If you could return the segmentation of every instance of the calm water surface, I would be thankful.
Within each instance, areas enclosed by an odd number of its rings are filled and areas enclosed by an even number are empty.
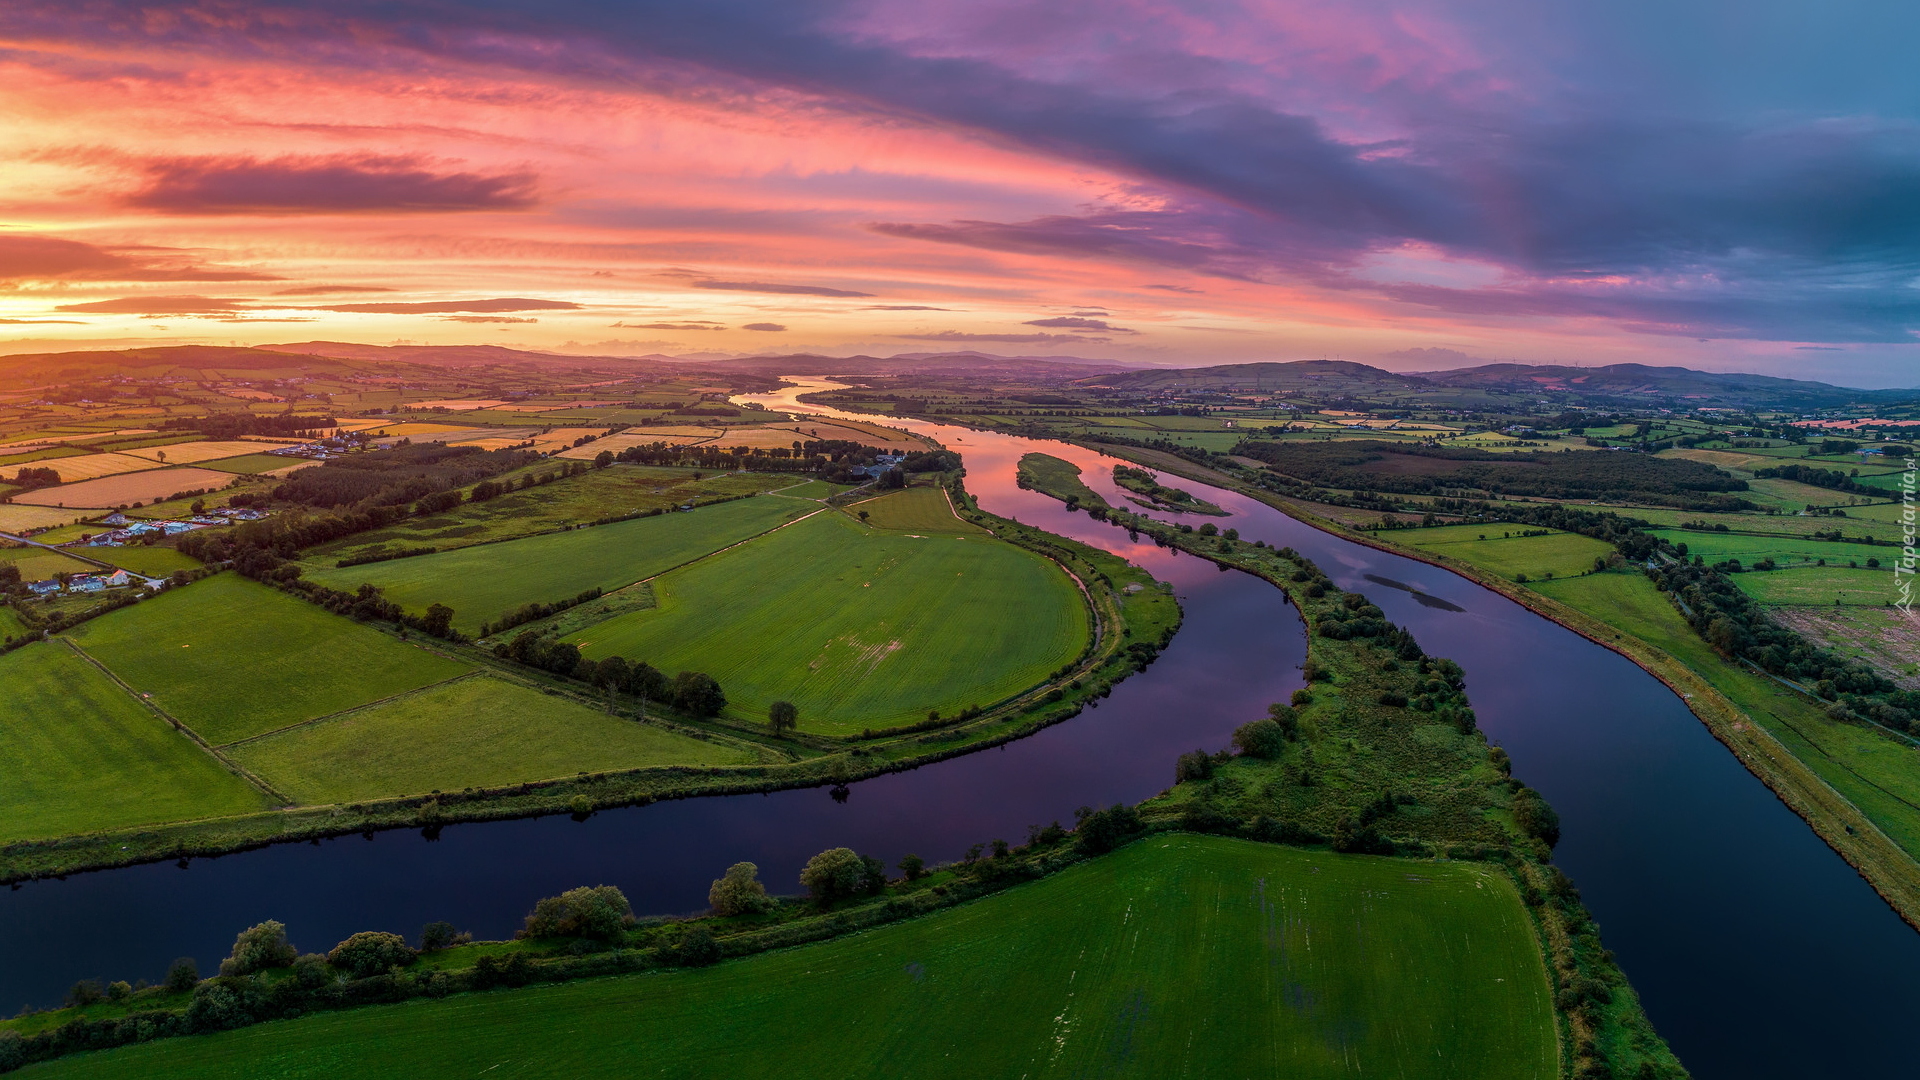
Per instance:
[[[1179,751],[1224,746],[1230,731],[1300,685],[1303,627],[1277,591],[1247,576],[1145,544],[1012,483],[1017,458],[1036,448],[1082,464],[1088,484],[1121,506],[1106,457],[1075,447],[909,422],[967,456],[968,486],[989,510],[1123,553],[1174,585],[1186,610],[1182,631],[1157,663],[1082,716],[1005,747],[854,785],[844,805],[821,789],[671,802],[598,814],[583,823],[564,817],[447,827],[434,842],[407,831],[196,860],[184,872],[169,863],[87,875],[0,892],[0,1002],[49,1003],[76,977],[156,978],[175,955],[194,955],[210,969],[242,926],[277,917],[302,949],[323,950],[358,929],[415,932],[424,921],[446,918],[482,936],[506,936],[536,899],[579,884],[618,884],[643,912],[688,912],[703,906],[707,884],[734,860],[753,860],[776,889],[797,887],[798,867],[820,849],[845,845],[893,862],[909,851],[940,861],[996,837],[1018,842],[1030,825],[1069,820],[1076,806],[1143,799],[1167,786]],[[1699,1078],[1912,1076],[1906,1033],[1920,1002],[1920,941],[1855,874],[1713,739],[1670,690],[1623,659],[1452,573],[1326,535],[1242,496],[1183,481],[1182,485],[1230,510],[1243,538],[1299,548],[1343,587],[1363,590],[1434,653],[1461,662],[1482,727],[1513,754],[1516,774],[1548,795],[1564,821],[1558,860],[1575,879],[1658,1028]],[[753,398],[779,408],[820,381],[796,379],[802,388]]]

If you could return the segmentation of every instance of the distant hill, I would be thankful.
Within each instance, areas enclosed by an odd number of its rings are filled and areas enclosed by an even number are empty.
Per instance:
[[[492,345],[450,345],[446,346],[402,345],[385,346],[331,341],[312,341],[303,343],[264,345],[260,349],[286,353],[368,361],[384,361],[444,368],[489,367],[528,367],[570,370],[613,367],[652,367],[654,362],[628,357],[567,355],[516,349]]]
[[[1870,391],[1815,382],[1739,373],[1714,373],[1679,367],[1622,364],[1594,367],[1500,363],[1421,374],[1436,385],[1540,392],[1644,402],[1652,398],[1667,398],[1695,405],[1742,405],[1787,408],[1825,408],[1857,403],[1882,403],[1920,398],[1920,390]]]
[[[1078,358],[1032,357],[1008,357],[970,351],[898,354],[884,358],[865,355],[837,357],[814,354],[796,354],[745,357],[696,363],[703,369],[722,371],[749,371],[757,373],[828,376],[839,375],[967,375],[1012,378],[1033,377],[1080,378],[1092,372],[1132,370],[1123,364]]]
[[[288,378],[306,374],[355,374],[380,369],[380,365],[354,359],[259,348],[187,345],[117,350],[0,355],[0,386],[34,386],[85,381],[121,375],[145,379],[174,377],[201,380],[239,379],[248,380]]]
[[[1264,362],[1193,368],[1136,370],[1082,379],[1082,386],[1144,391],[1165,390],[1189,390],[1345,393],[1387,388],[1412,389],[1429,385],[1426,380],[1350,361],[1310,360],[1287,362]]]

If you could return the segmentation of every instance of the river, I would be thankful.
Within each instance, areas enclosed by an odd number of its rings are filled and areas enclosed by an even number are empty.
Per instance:
[[[1081,464],[1088,484],[1121,506],[1108,457],[1077,447],[906,420],[966,456],[968,487],[988,510],[1122,553],[1174,585],[1186,613],[1181,632],[1156,663],[1079,717],[1003,747],[853,785],[844,804],[819,789],[677,801],[594,814],[446,827],[434,841],[410,830],[272,848],[214,859],[83,874],[0,893],[0,1000],[46,1004],[77,977],[157,978],[175,955],[193,955],[210,970],[243,926],[276,917],[303,950],[323,951],[357,929],[415,933],[424,922],[444,918],[483,937],[507,936],[536,899],[579,884],[618,884],[642,912],[688,912],[703,906],[707,885],[735,860],[753,860],[776,890],[796,889],[799,866],[815,852],[843,844],[892,862],[911,850],[932,861],[954,858],[974,842],[1023,839],[1029,825],[1071,820],[1075,807],[1144,799],[1169,785],[1178,752],[1223,747],[1231,730],[1299,687],[1304,627],[1276,590],[1246,575],[1144,543],[1013,483],[1018,457],[1037,449]],[[1482,728],[1513,755],[1515,774],[1548,796],[1564,823],[1557,860],[1573,877],[1660,1032],[1701,1080],[1884,1076],[1911,1074],[1905,1026],[1920,1004],[1920,940],[1851,869],[1713,739],[1670,690],[1626,660],[1457,575],[1314,530],[1250,498],[1182,480],[1179,485],[1228,509],[1243,538],[1301,550],[1343,587],[1364,591],[1429,651],[1461,663]],[[793,401],[823,381],[795,378],[795,389],[743,398],[777,408],[847,416]]]

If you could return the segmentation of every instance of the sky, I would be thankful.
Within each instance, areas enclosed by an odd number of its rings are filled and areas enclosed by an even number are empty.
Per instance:
[[[10,0],[0,7],[0,352],[324,340],[507,346],[588,354],[893,353],[960,349],[1182,365],[1335,357],[1418,371],[1493,361],[1675,364],[1874,386],[1920,386],[1920,80],[1911,76],[1920,5],[1892,2],[1676,2],[1127,0],[994,2],[683,0],[176,2]]]

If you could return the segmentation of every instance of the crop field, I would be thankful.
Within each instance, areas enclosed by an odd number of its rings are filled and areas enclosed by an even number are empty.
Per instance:
[[[84,561],[38,547],[22,547],[18,548],[0,548],[0,563],[9,564],[17,568],[23,581],[31,582],[49,579],[56,573],[86,573],[99,569]]]
[[[488,676],[477,676],[430,687],[369,708],[268,735],[230,748],[232,758],[301,802],[324,803],[491,786],[608,770],[669,765],[732,765],[756,760],[750,751],[701,740],[599,712],[563,698]]]
[[[0,505],[0,532],[15,533],[67,524],[84,516],[78,510],[35,506],[10,503]]]
[[[1782,607],[1770,612],[1775,621],[1805,635],[1834,654],[1866,664],[1907,689],[1920,691],[1920,629],[1896,608],[1862,606]]]
[[[49,642],[27,646],[0,657],[0,777],[0,843],[258,810],[266,807],[265,796],[145,708],[63,643]]]
[[[247,475],[261,475],[302,463],[304,459],[265,453],[244,453],[237,456],[202,461],[206,468],[232,473]]]
[[[876,499],[868,500],[849,506],[847,511],[857,515],[865,511],[867,524],[876,528],[928,535],[987,535],[986,530],[955,516],[946,495],[939,487],[911,487]]]
[[[155,461],[129,455],[110,453],[101,453],[51,459],[44,463],[43,467],[50,468],[58,473],[63,483],[70,483],[160,467]]]
[[[1049,560],[997,540],[946,535],[921,538],[867,528],[846,515],[825,513],[654,581],[659,607],[618,616],[571,637],[593,659],[614,655],[648,662],[667,673],[694,669],[714,675],[729,696],[731,712],[758,719],[776,699],[798,705],[802,731],[843,733],[915,722],[934,709],[950,716],[973,704],[984,706],[1039,683],[1082,651],[1090,632],[1089,615],[1071,580]]]
[[[1604,558],[1615,550],[1605,542],[1574,533],[1555,532],[1544,536],[1521,536],[1524,527],[1498,523],[1399,530],[1380,534],[1391,541],[1459,559],[1512,580],[1523,574],[1529,579],[1574,576],[1592,570],[1595,558]]]
[[[1884,606],[1897,597],[1894,574],[1890,568],[1853,568],[1830,565],[1826,567],[1798,566],[1788,569],[1734,575],[1732,580],[1745,593],[1767,606],[1826,605],[1847,605]]]
[[[235,480],[232,474],[196,467],[151,468],[147,471],[107,477],[28,492],[14,497],[15,502],[33,505],[108,508],[169,499],[185,491],[222,489]]]
[[[37,1066],[45,1078],[353,1077],[408,1080],[477,1076],[792,1078],[867,1076],[1195,1079],[1256,1076],[1311,1080],[1374,1074],[1404,1080],[1530,1080],[1557,1075],[1558,1055],[1549,987],[1524,910],[1508,881],[1480,865],[1332,855],[1210,837],[1158,836],[1048,878],[951,910],[830,942],[754,956],[709,968],[605,979],[314,1016],[204,1037],[164,1041]]]
[[[1912,748],[1859,725],[1838,723],[1827,718],[1821,707],[1763,675],[1727,662],[1692,630],[1674,607],[1643,574],[1621,571],[1535,584],[1530,587],[1661,649],[1701,675],[1786,745],[1805,764],[1857,806],[1906,851],[1920,858],[1920,770],[1915,769]],[[1735,580],[1776,577],[1769,574],[1741,574]]]
[[[180,443],[126,450],[128,455],[171,464],[192,464],[245,455],[257,455],[275,446],[298,445],[296,440],[274,441],[250,441],[233,440]]]
[[[133,545],[119,548],[90,548],[87,552],[94,557],[139,574],[157,577],[169,574],[176,570],[196,568],[201,565],[199,561],[172,548],[160,546]]]
[[[131,686],[212,743],[221,744],[343,710],[456,676],[466,667],[257,583],[227,572],[81,624],[67,635]]]
[[[649,509],[667,509],[694,502],[791,486],[797,479],[788,474],[750,473],[704,474],[697,469],[620,465],[510,493],[482,503],[468,503],[443,514],[408,519],[395,525],[309,550],[306,555],[313,567],[327,567],[344,557],[373,552],[431,546],[443,550],[552,532],[563,527]],[[508,475],[508,479],[554,471],[550,467],[533,466]]]
[[[1780,478],[1764,478],[1749,480],[1749,491],[1739,494],[1763,509],[1772,506],[1791,511],[1797,511],[1807,506],[1845,506],[1864,497],[1856,494],[1837,491]]]
[[[476,633],[481,625],[525,604],[570,598],[593,587],[611,590],[654,575],[767,530],[815,509],[799,501],[755,497],[674,513],[348,568],[322,566],[307,571],[310,579],[348,591],[368,582],[382,589],[389,599],[417,612],[438,601],[454,609],[456,627]]]

